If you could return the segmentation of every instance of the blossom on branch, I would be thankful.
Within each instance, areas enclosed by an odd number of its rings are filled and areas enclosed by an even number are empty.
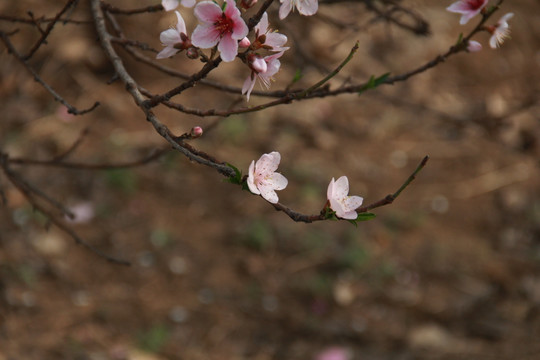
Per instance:
[[[210,1],[203,1],[197,4],[194,10],[195,15],[201,23],[197,26],[192,35],[192,41],[195,46],[205,49],[212,48],[217,45],[220,52],[221,59],[225,62],[229,62],[233,61],[238,53],[238,42],[248,35],[248,28],[241,16],[240,10],[236,6],[234,0],[227,0],[223,9],[215,3]]]
[[[298,9],[299,13],[306,16],[310,16],[316,13],[318,9],[318,0],[280,0],[281,4],[279,11],[279,15],[280,19],[285,19],[294,8]]]
[[[281,158],[279,152],[274,151],[269,154],[263,154],[257,162],[254,161],[250,164],[247,182],[250,191],[255,194],[260,195],[269,202],[275,204],[279,201],[278,197],[275,191],[285,189],[289,181],[281,174],[276,172]]]
[[[333,177],[327,189],[327,197],[330,203],[331,209],[336,212],[337,217],[350,220],[355,220],[358,215],[356,211],[362,204],[363,198],[359,196],[348,196],[349,186],[348,178],[346,176],[342,176],[335,182]]]
[[[160,40],[166,47],[160,52],[156,56],[157,59],[161,59],[170,57],[174,55],[178,52],[191,47],[192,45],[187,34],[185,23],[181,15],[178,11],[175,11],[178,20],[176,28],[172,28],[161,32],[160,36]]]
[[[488,31],[492,33],[489,43],[491,48],[495,49],[499,47],[508,37],[509,39],[510,30],[509,26],[507,22],[510,19],[515,15],[512,13],[507,13],[497,22],[495,26],[488,27]]]
[[[277,52],[288,50],[290,48],[283,46],[288,40],[286,35],[273,31],[269,27],[268,15],[267,15],[266,11],[262,16],[259,22],[255,27],[256,36],[255,40],[251,46],[252,49],[256,50],[261,48],[272,51]]]
[[[161,3],[165,11],[169,11],[173,10],[177,8],[179,4],[179,0],[162,0],[162,2]],[[181,0],[180,3],[185,7],[190,8],[194,6],[196,2],[196,0]]]
[[[248,55],[248,65],[252,71],[245,81],[242,88],[242,94],[246,94],[248,101],[257,79],[268,89],[272,80],[274,75],[279,71],[281,64],[279,59],[283,54],[284,51],[264,57],[256,54],[252,54]]]
[[[478,14],[484,9],[488,2],[488,0],[460,0],[448,6],[446,10],[450,12],[463,14],[460,20],[460,24],[462,25],[466,24],[469,20]]]

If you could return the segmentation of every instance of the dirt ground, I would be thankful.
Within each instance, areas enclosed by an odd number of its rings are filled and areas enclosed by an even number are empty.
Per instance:
[[[506,1],[491,22],[512,11],[512,38],[496,51],[488,48],[486,32],[475,38],[485,46],[481,53],[459,54],[408,81],[362,93],[298,102],[244,115],[201,118],[158,107],[155,114],[179,135],[200,124],[207,132],[192,145],[246,172],[251,161],[272,150],[282,153],[280,170],[289,180],[288,188],[279,192],[281,202],[302,213],[317,214],[326,200],[326,188],[331,177],[348,176],[352,193],[371,203],[398,189],[425,154],[431,156],[427,166],[394,204],[375,210],[376,218],[355,227],[344,221],[297,224],[259,198],[225,181],[216,171],[191,162],[178,153],[170,152],[153,162],[136,168],[100,171],[13,165],[11,170],[81,215],[70,227],[99,250],[132,263],[129,267],[112,264],[82,247],[28,204],[23,195],[0,172],[0,184],[7,201],[0,209],[0,360],[39,359],[115,360],[216,359],[283,360],[540,359],[540,2],[533,0]],[[134,161],[165,145],[119,82],[108,83],[114,75],[91,24],[59,25],[29,63],[51,86],[81,110],[100,100],[101,106],[84,116],[73,117],[32,78],[21,64],[0,45],[0,150],[10,156],[48,160],[64,152],[88,129],[81,145],[68,159],[88,163]],[[289,37],[292,48],[286,53],[272,89],[283,89],[300,69],[303,75],[297,86],[310,86],[339,64],[357,39],[361,49],[331,85],[335,87],[348,80],[359,82],[373,75],[405,73],[445,52],[475,21],[460,27],[458,15],[444,11],[451,1],[402,1],[430,23],[430,36],[420,36],[374,18],[361,1],[321,5],[320,15],[308,18],[293,14],[282,23],[277,20],[277,3],[271,7],[271,22]],[[175,22],[174,13],[155,13],[118,17],[127,35],[160,50],[159,33]],[[246,101],[242,97],[198,85],[175,100],[193,108],[224,109]],[[160,94],[181,82],[137,62],[119,48],[127,67],[141,86]],[[0,1],[0,15],[51,17],[64,5],[64,1]],[[28,25],[0,20],[0,31],[21,30],[10,38],[23,54],[40,35]],[[248,71],[241,62],[221,65],[209,78],[240,88]],[[193,72],[201,66],[181,54],[161,62],[180,71]],[[87,1],[80,1],[71,19],[91,20]],[[110,2],[124,9],[155,4],[159,1],[125,1]],[[182,8],[190,32],[196,25]],[[254,106],[268,99],[254,96],[249,104]],[[357,26],[337,28],[335,22]]]

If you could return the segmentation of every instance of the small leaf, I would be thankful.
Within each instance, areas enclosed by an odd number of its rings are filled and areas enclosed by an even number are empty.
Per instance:
[[[364,212],[366,213],[359,213],[357,218],[356,221],[368,221],[376,217],[376,215],[372,213]]]
[[[230,183],[235,184],[241,185],[242,183],[242,174],[240,170],[233,165],[229,163],[226,163],[226,165],[233,169],[235,173],[235,175],[227,178],[225,181]]]
[[[376,78],[373,74],[368,81],[358,92],[358,94],[360,94],[367,90],[376,88],[377,87],[382,84],[386,81],[390,74],[389,72],[377,77]]]
[[[457,46],[461,44],[463,40],[463,33],[460,33],[460,34],[456,43],[455,46]]]
[[[300,69],[297,69],[294,76],[292,80],[292,83],[295,83],[299,81],[303,76],[303,75]]]

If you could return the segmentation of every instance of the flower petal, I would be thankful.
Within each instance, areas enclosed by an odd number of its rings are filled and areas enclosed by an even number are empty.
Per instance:
[[[182,7],[183,6],[187,8],[190,8],[194,6],[196,2],[196,0],[181,0]]]
[[[198,3],[194,10],[195,15],[201,22],[209,24],[213,24],[218,17],[221,17],[222,13],[223,13],[220,7],[215,3],[211,1],[203,1]]]
[[[266,38],[265,45],[267,45],[271,46],[273,51],[280,51],[284,50],[282,46],[286,43],[288,39],[286,35],[274,32],[266,34]]]
[[[279,199],[276,193],[272,187],[267,185],[262,184],[264,185],[259,186],[259,188],[261,196],[269,202],[275,204],[279,201]]]
[[[317,12],[318,8],[318,0],[298,0],[296,4],[296,6],[300,14],[307,16],[309,16],[313,15]]]
[[[193,32],[192,37],[192,41],[193,45],[203,49],[213,48],[218,42],[220,38],[220,34],[213,25],[198,25]]]
[[[220,41],[219,40],[218,49],[220,52],[221,59],[225,62],[229,62],[233,61],[238,53],[238,41],[232,38],[230,34],[224,34]]]
[[[242,90],[242,94],[246,94],[247,100],[248,102],[252,91],[256,81],[256,79],[254,75],[253,77],[251,73],[246,79],[243,85]]]
[[[291,11],[293,7],[293,0],[281,0],[279,1],[283,4],[280,6],[279,13],[279,18],[282,20],[286,18]]]
[[[177,18],[178,22],[177,23],[176,28],[179,34],[182,33],[187,34],[186,27],[184,20],[181,15],[178,11],[175,11]]]
[[[350,196],[345,199],[345,201],[344,208],[348,211],[354,211],[361,206],[363,202],[363,198],[359,196]]]
[[[279,173],[273,173],[268,179],[269,184],[276,190],[281,190],[285,189],[288,184],[288,181],[286,177]]]
[[[247,182],[249,188],[252,193],[259,195],[261,193],[260,192],[254,182],[255,180],[255,176],[254,172],[255,166],[255,161],[252,161],[252,162],[249,167],[248,173],[248,177]]]
[[[182,41],[179,34],[176,30],[172,29],[168,29],[160,33],[160,40],[162,44],[166,45],[173,46],[178,43],[181,43]]]
[[[333,177],[332,179],[328,186],[327,191],[327,199],[329,200],[333,198],[334,190],[335,181]]]
[[[176,54],[179,50],[171,46],[167,46],[160,52],[156,55],[156,59],[161,59],[170,57]]]
[[[338,216],[341,218],[349,220],[354,220],[358,217],[358,213],[355,211],[347,211]]]
[[[161,3],[165,11],[168,11],[176,9],[178,6],[178,0],[162,0],[162,2]]]
[[[274,151],[269,154],[263,154],[257,162],[255,166],[255,173],[257,174],[268,175],[274,172],[278,168],[281,158],[279,152]]]
[[[347,176],[342,176],[336,180],[334,187],[334,198],[339,199],[344,198],[348,195],[349,189],[349,184]]]
[[[259,36],[266,33],[269,25],[268,16],[266,12],[264,12],[258,24],[254,28],[256,32]]]

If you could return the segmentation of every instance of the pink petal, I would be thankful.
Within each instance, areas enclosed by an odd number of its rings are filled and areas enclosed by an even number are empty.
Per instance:
[[[232,38],[236,40],[240,40],[247,36],[249,31],[249,30],[246,24],[243,19],[239,16],[235,19],[233,19],[233,25]]]
[[[318,0],[298,0],[296,6],[300,14],[307,16],[310,16],[316,13],[318,9]]]
[[[176,27],[178,33],[182,33],[187,34],[186,27],[184,20],[181,15],[178,11],[175,11],[177,18],[178,21]]]
[[[182,7],[183,6],[187,8],[190,8],[194,6],[196,2],[196,0],[181,0]]]
[[[172,29],[169,29],[162,32],[161,31],[160,38],[161,44],[173,46],[178,43],[181,43],[182,41],[179,34],[176,30]]]
[[[216,3],[209,1],[203,1],[198,3],[194,10],[195,15],[201,22],[209,24],[213,24],[217,18],[221,17],[222,13],[223,13],[220,7]]]
[[[255,180],[254,170],[255,168],[255,161],[252,161],[252,162],[249,167],[248,173],[248,177],[247,182],[249,188],[252,193],[259,195],[260,193],[254,182]]]
[[[477,52],[482,50],[482,45],[478,42],[473,40],[469,40],[468,42],[467,49],[469,52]]]
[[[288,184],[288,179],[287,181],[286,177],[279,173],[273,173],[269,179],[268,179],[272,187],[276,190],[281,190],[285,189]]]
[[[255,169],[256,174],[263,174],[267,175],[273,173],[278,168],[281,158],[279,152],[274,151],[269,154],[263,154],[256,164]]]
[[[291,11],[293,7],[293,0],[281,0],[279,1],[283,4],[280,6],[279,13],[279,18],[282,20],[286,18]]]
[[[170,57],[176,54],[179,50],[171,46],[167,46],[160,52],[156,55],[156,59],[161,59]]]
[[[265,45],[268,45],[272,47],[274,51],[279,51],[286,50],[281,46],[283,45],[288,41],[287,36],[283,34],[273,32],[271,33],[266,34],[266,38]]]
[[[256,81],[256,78],[250,74],[246,79],[243,85],[242,90],[242,94],[246,94],[247,100],[248,102],[252,91]]]
[[[254,28],[256,32],[259,36],[266,33],[269,25],[268,18],[268,16],[266,12],[264,12],[258,24]]]
[[[178,7],[178,1],[176,0],[162,0],[162,5],[165,11],[168,11],[173,10]]]
[[[239,10],[236,6],[236,2],[233,0],[226,0],[227,5],[226,6],[224,12],[227,17],[233,20],[237,20],[235,18],[241,17],[241,14]]]
[[[355,211],[347,211],[337,216],[341,217],[340,218],[351,220],[355,220],[358,216],[358,213]]]
[[[218,49],[220,52],[221,59],[225,62],[229,62],[233,61],[238,53],[238,41],[232,38],[230,34],[225,34],[220,40],[218,45]]]
[[[220,38],[220,34],[213,25],[198,25],[193,32],[192,37],[192,41],[193,45],[203,49],[213,48],[218,42]]]
[[[262,58],[257,57],[252,61],[251,66],[256,72],[266,72],[268,67],[266,61]]]

